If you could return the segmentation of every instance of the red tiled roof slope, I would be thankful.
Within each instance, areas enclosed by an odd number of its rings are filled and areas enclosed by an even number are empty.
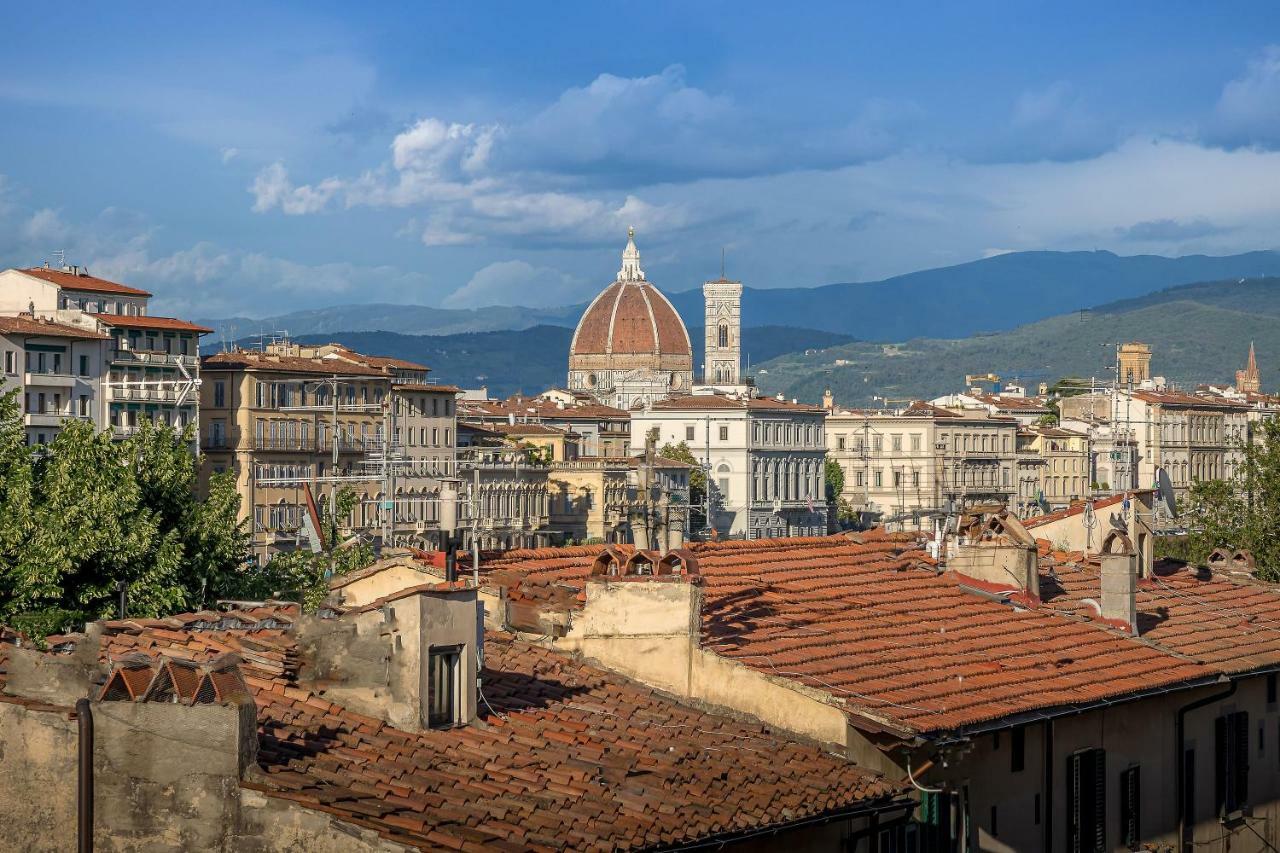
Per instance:
[[[765,673],[792,679],[841,699],[852,713],[894,728],[924,732],[950,730],[1036,710],[1094,701],[1212,675],[1212,671],[1086,621],[1067,618],[1043,608],[1019,610],[964,590],[963,579],[952,572],[937,576],[909,536],[871,531],[858,543],[841,536],[692,544],[703,584],[702,643],[708,649]],[[489,566],[492,583],[515,586],[511,595],[518,600],[565,601],[567,592],[580,589],[600,546],[515,552]]]
[[[1153,577],[1140,581],[1137,598],[1138,627],[1142,640],[1194,661],[1201,662],[1230,673],[1280,666],[1280,590],[1272,584],[1229,578],[1224,575],[1171,562],[1157,562]],[[1088,618],[1096,618],[1098,612],[1083,599],[1099,600],[1100,570],[1095,558],[1087,563],[1059,564],[1053,567],[1056,578],[1042,577],[1042,591],[1046,605]]]
[[[153,295],[148,291],[90,276],[39,267],[20,270],[25,273],[57,285],[65,289],[72,290],[120,295],[149,297]]]
[[[213,332],[211,328],[203,326],[180,319],[155,316],[136,316],[113,314],[100,313],[91,315],[110,326],[174,331],[190,331],[202,334]]]
[[[103,657],[168,654],[203,661],[230,651],[242,656],[241,670],[259,708],[259,762],[266,782],[245,785],[372,830],[391,840],[424,849],[503,850],[616,850],[667,846],[801,820],[903,793],[902,785],[860,769],[844,758],[772,733],[766,726],[699,711],[626,679],[500,633],[486,634],[482,725],[412,734],[335,705],[297,682],[299,662],[289,624],[296,610],[245,613],[248,627],[218,628],[242,618],[239,613],[199,614],[163,620],[103,622]]]
[[[34,336],[43,336],[101,340],[107,337],[93,330],[73,325],[19,316],[0,316],[0,333]]]

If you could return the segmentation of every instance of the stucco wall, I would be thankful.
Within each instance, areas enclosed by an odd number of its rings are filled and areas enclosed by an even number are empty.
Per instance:
[[[409,849],[291,802],[240,787],[236,772],[240,762],[236,752],[213,748],[227,736],[240,737],[225,725],[234,708],[109,703],[95,706],[95,849],[112,853],[207,850],[228,853],[283,853],[302,850],[317,853],[384,853]],[[0,701],[0,812],[4,817],[0,850],[65,853],[76,848],[77,778],[77,723],[64,711],[37,711]]]

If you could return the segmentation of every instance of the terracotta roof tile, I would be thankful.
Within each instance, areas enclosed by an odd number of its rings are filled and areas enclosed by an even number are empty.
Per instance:
[[[245,786],[371,829],[392,840],[423,848],[536,850],[650,848],[743,833],[897,799],[905,787],[859,768],[847,759],[779,735],[766,726],[696,709],[621,677],[497,632],[486,634],[482,725],[412,734],[320,699],[298,680],[300,662],[289,626],[296,610],[184,615],[173,619],[102,622],[102,655],[181,655],[201,662],[232,647],[243,661],[238,666],[258,705],[260,776]],[[218,617],[258,628],[172,628],[216,624]]]
[[[91,315],[107,325],[129,328],[181,331],[189,331],[202,334],[211,333],[213,329],[186,321],[174,318],[151,316],[134,316],[99,313]]]
[[[966,727],[1012,715],[1116,697],[1142,689],[1211,677],[1213,671],[1107,629],[1041,607],[1015,607],[965,591],[972,583],[954,573],[936,574],[911,536],[870,531],[852,540],[843,536],[692,544],[703,583],[702,646],[765,673],[791,679],[841,700],[857,725],[869,721],[904,731],[935,732]],[[487,565],[489,583],[507,587],[514,601],[581,604],[580,590],[600,546],[513,552]]]
[[[257,370],[290,373],[309,373],[333,376],[385,377],[384,373],[379,369],[335,359],[325,359],[278,355],[249,350],[237,350],[202,357],[201,369]]]
[[[151,292],[86,275],[38,267],[20,270],[22,272],[58,285],[63,289],[120,295],[150,297]]]
[[[63,337],[101,340],[107,337],[94,330],[68,324],[33,318],[29,316],[2,316],[0,320],[0,334],[13,334],[35,336]]]

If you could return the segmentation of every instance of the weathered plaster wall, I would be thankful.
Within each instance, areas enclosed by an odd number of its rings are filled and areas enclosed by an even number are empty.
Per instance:
[[[197,850],[224,853],[348,853],[387,853],[408,849],[329,816],[239,785],[239,770],[245,757],[239,708],[216,706],[134,705],[127,703],[95,703],[95,849],[112,853],[160,853]],[[65,853],[76,848],[77,784],[77,724],[66,711],[39,711],[0,701],[0,813],[4,819],[0,839],[0,852]]]

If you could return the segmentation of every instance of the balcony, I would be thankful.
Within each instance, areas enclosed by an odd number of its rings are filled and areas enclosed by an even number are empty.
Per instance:
[[[112,349],[110,358],[113,363],[126,364],[176,367],[180,364],[190,369],[194,369],[198,364],[197,356],[176,354],[159,351],[120,349]]]
[[[28,413],[24,415],[24,424],[29,427],[59,427],[64,420],[75,419],[78,417],[67,413],[43,412],[45,413]],[[82,419],[88,420],[88,417]]]
[[[29,387],[36,386],[71,388],[75,385],[76,377],[69,373],[65,373],[49,371],[27,371],[24,376],[24,384]]]
[[[175,381],[166,386],[149,386],[137,388],[129,387],[108,387],[108,401],[113,402],[143,402],[177,404],[185,382]],[[192,390],[187,393],[183,405],[194,405],[196,401],[196,392]]]
[[[311,437],[280,438],[280,437],[260,436],[254,438],[253,447],[254,451],[297,452],[315,452],[317,444],[316,440]]]

